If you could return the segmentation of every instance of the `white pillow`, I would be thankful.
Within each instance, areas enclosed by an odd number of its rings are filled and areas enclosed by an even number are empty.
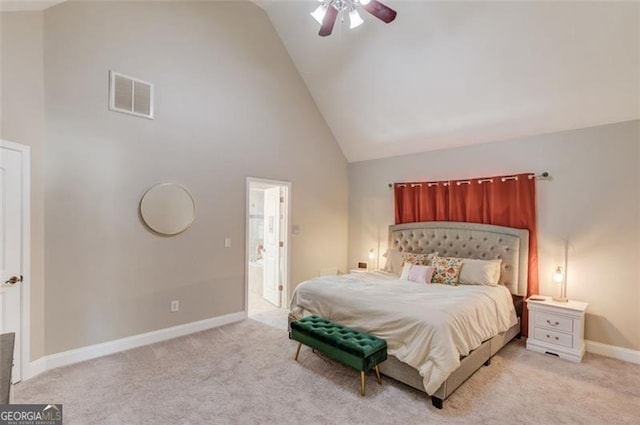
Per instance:
[[[403,261],[402,257],[402,253],[396,249],[389,249],[386,254],[387,260],[384,270],[398,275],[402,273],[402,263]]]
[[[458,279],[460,284],[483,285],[489,285],[494,286],[498,285],[502,260],[501,259],[491,260],[465,259],[462,261],[462,267]]]
[[[412,268],[413,264],[408,262],[406,262],[403,267],[400,277],[400,280],[408,280],[411,268]]]

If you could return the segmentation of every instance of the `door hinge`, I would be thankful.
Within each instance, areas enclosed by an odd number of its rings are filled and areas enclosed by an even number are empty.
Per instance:
[[[279,247],[284,247],[284,242],[282,241],[279,242]]]
[[[279,199],[280,203],[284,203],[285,199],[282,195]]]
[[[283,285],[279,285],[278,288],[279,291],[283,291]]]

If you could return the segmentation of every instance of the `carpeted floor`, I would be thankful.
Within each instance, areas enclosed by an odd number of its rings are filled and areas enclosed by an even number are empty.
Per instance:
[[[172,424],[407,424],[640,424],[640,366],[594,355],[587,354],[580,365],[525,350],[523,342],[513,341],[494,357],[491,366],[482,368],[448,399],[443,410],[434,410],[426,395],[384,377],[380,387],[372,375],[367,376],[367,397],[359,396],[359,373],[313,353],[306,347],[301,351],[299,364],[293,361],[296,343],[287,339],[287,331],[251,319],[241,322],[51,371],[16,386],[15,403],[63,403],[65,425],[110,424]]]

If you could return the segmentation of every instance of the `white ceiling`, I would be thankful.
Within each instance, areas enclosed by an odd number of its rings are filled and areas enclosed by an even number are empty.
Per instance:
[[[63,2],[67,0],[0,0],[0,11],[24,11],[43,10],[52,6],[56,4]]]
[[[264,7],[349,162],[513,138],[640,118],[640,99],[639,33],[640,7],[639,3],[513,2],[429,2],[382,0],[398,12],[397,20],[387,26],[369,15],[363,17],[366,23],[351,31],[346,22],[336,27],[330,38],[317,37],[318,25],[308,14],[318,5],[315,0],[262,2]]]
[[[318,24],[308,15],[317,5],[317,0],[254,0],[268,15],[348,160],[357,161],[507,139],[640,118],[640,2],[558,2],[410,1],[382,0],[398,12],[397,20],[387,26],[363,11],[364,24],[354,30],[348,30],[348,22],[337,23],[332,36],[324,38],[317,36]],[[0,10],[44,9],[63,0],[0,0]]]

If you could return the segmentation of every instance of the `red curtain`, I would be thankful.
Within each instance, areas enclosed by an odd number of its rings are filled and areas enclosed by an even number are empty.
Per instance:
[[[451,221],[490,224],[525,229],[529,229],[529,251],[527,297],[538,293],[538,269],[536,215],[536,200],[535,179],[532,174],[521,174],[513,176],[503,176],[446,182],[432,182],[398,183],[394,184],[395,202],[395,224],[425,221]],[[526,336],[528,327],[528,316],[525,303],[523,311],[521,333]]]
[[[412,222],[433,221],[447,221],[449,216],[448,209],[448,192],[447,187],[448,183],[444,182],[437,182],[433,183],[403,183],[394,185],[395,203],[395,224]]]

